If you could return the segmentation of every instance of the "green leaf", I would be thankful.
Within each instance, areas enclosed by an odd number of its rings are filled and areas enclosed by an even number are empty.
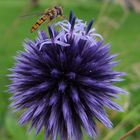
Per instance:
[[[28,140],[27,134],[26,130],[22,127],[20,127],[16,119],[13,115],[9,114],[7,114],[5,122],[5,127],[8,134],[8,135],[12,137],[12,139],[17,140]]]

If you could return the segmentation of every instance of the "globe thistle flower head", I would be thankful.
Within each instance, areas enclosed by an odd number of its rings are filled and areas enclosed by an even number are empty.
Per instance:
[[[119,87],[113,85],[114,83],[122,80],[120,77],[124,75],[124,73],[118,72],[111,69],[118,63],[112,60],[117,56],[115,55],[111,55],[109,51],[110,44],[104,44],[103,37],[96,32],[95,28],[92,28],[93,20],[87,25],[86,22],[76,18],[72,12],[70,14],[69,21],[65,20],[57,23],[53,26],[48,27],[49,36],[44,32],[39,32],[39,37],[34,41],[28,40],[25,44],[25,51],[21,52],[16,58],[17,62],[15,66],[12,70],[12,74],[10,76],[12,82],[9,87],[9,91],[13,93],[11,106],[15,108],[15,110],[25,110],[19,121],[21,125],[31,121],[31,128],[35,128],[37,135],[43,128],[45,132],[45,139],[49,138],[52,140],[56,140],[59,135],[61,140],[82,140],[82,131],[85,130],[89,136],[93,138],[97,135],[96,119],[110,129],[112,126],[105,109],[107,108],[119,111],[123,111],[121,107],[111,100],[116,97],[120,93],[127,93]],[[56,26],[60,26],[60,30],[56,30]]]

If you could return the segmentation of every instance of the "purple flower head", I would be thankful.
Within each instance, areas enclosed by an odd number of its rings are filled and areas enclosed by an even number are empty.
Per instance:
[[[111,128],[112,124],[108,118],[105,108],[119,111],[123,111],[121,107],[111,100],[116,97],[120,93],[127,93],[119,87],[113,85],[114,83],[122,80],[120,77],[124,75],[124,73],[118,72],[111,69],[118,63],[112,59],[117,55],[110,55],[110,44],[104,44],[102,36],[96,33],[95,27],[91,29],[93,19],[87,26],[86,22],[76,18],[71,11],[69,21],[66,20],[59,22],[53,26],[48,27],[49,36],[44,32],[39,32],[39,37],[34,41],[26,41],[25,46],[25,51],[21,52],[17,58],[17,62],[14,68],[11,70],[13,74],[10,75],[12,82],[9,87],[9,91],[13,93],[11,106],[18,110],[24,109],[24,112],[19,121],[22,125],[28,122],[31,122],[31,128],[35,128],[37,135],[43,128],[45,132],[45,139],[49,138],[52,140],[56,140],[58,135],[61,140],[82,140],[82,131],[85,130],[89,136],[94,138],[97,133],[95,120],[97,120],[109,128]],[[56,26],[59,26],[60,30],[56,30]]]

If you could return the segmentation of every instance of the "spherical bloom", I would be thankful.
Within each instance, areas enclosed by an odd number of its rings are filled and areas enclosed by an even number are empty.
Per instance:
[[[9,87],[9,91],[13,93],[11,106],[18,110],[24,109],[24,113],[20,119],[20,124],[24,124],[31,121],[31,128],[35,128],[37,135],[43,128],[45,132],[45,139],[49,138],[52,140],[56,140],[57,136],[59,136],[61,140],[82,140],[82,128],[86,131],[90,137],[95,137],[97,133],[95,120],[99,121],[107,127],[111,129],[112,124],[107,115],[105,108],[108,108],[119,111],[123,111],[119,105],[112,101],[113,98],[116,98],[119,93],[127,93],[119,87],[113,85],[114,82],[122,81],[120,77],[124,75],[124,73],[118,72],[111,69],[118,63],[112,60],[117,55],[111,55],[109,51],[110,44],[104,44],[102,36],[95,32],[95,28],[91,28],[93,20],[87,25],[82,20],[76,19],[76,18],[71,11],[69,21],[66,20],[59,22],[53,26],[48,26],[49,36],[44,32],[39,32],[39,37],[34,41],[26,41],[25,46],[25,51],[21,52],[17,58],[17,63],[12,70],[12,74],[10,76],[12,82]],[[60,28],[56,30],[56,25]]]

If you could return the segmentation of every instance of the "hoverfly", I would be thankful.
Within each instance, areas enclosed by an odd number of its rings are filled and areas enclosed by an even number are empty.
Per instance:
[[[48,21],[48,24],[50,22],[57,17],[60,17],[58,16],[63,17],[63,10],[62,6],[55,6],[53,7],[48,9],[44,11],[45,12],[40,15],[42,15],[40,19],[38,19],[36,23],[33,25],[31,29],[31,33],[38,29],[39,26],[46,21]],[[24,17],[23,15],[22,17]]]

